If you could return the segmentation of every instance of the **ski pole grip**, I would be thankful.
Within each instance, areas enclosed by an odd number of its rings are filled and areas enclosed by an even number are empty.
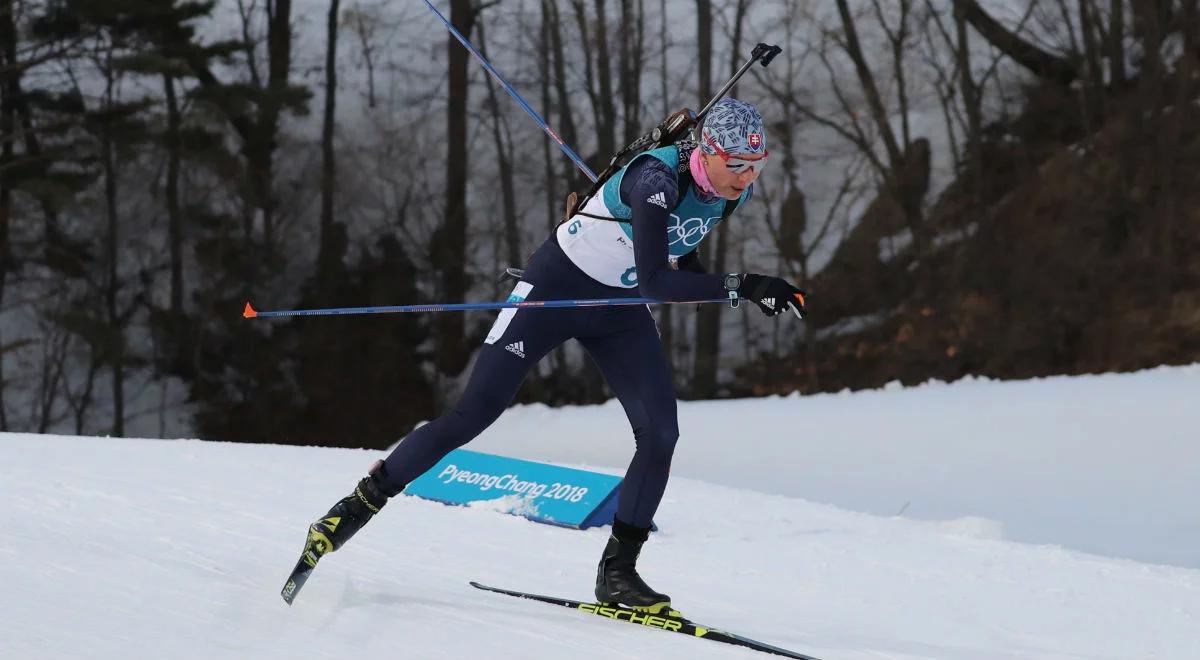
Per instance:
[[[767,67],[775,57],[782,52],[782,47],[760,43],[757,44],[752,52],[752,58],[759,59],[762,66]]]

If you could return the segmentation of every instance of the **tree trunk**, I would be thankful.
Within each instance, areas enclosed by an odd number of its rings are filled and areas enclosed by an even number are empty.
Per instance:
[[[901,125],[901,134],[899,143],[906,148],[911,141],[911,132],[906,77],[905,50],[909,33],[909,18],[913,0],[899,0],[897,29],[893,32],[888,26],[884,14],[878,0],[873,3],[879,21],[886,33],[891,46],[892,66],[895,83],[898,107]]]
[[[337,84],[337,45],[340,5],[340,0],[331,0],[327,20],[327,35],[325,101],[322,134],[321,212],[320,216],[317,273],[317,288],[319,301],[323,304],[334,303],[331,296],[336,268],[343,256],[345,242],[336,230],[334,209],[337,173],[335,147]]]
[[[266,94],[263,95],[257,124],[244,148],[248,163],[251,186],[251,200],[261,217],[263,245],[266,252],[269,256],[274,250],[277,201],[273,190],[273,158],[277,146],[278,126],[284,102],[284,95],[288,87],[292,48],[291,17],[292,0],[274,0],[273,5],[268,2],[268,32],[267,36],[269,64]]]
[[[658,36],[661,74],[660,79],[660,93],[662,97],[662,117],[668,116],[672,111],[670,93],[670,82],[667,52],[670,41],[669,37],[666,0],[660,0],[660,27]]]
[[[447,141],[445,217],[433,240],[433,265],[441,272],[440,293],[447,302],[464,301],[468,287],[466,272],[466,239],[468,219],[466,203],[468,167],[467,135],[468,85],[468,53],[452,35],[447,35],[448,69]],[[437,317],[438,346],[437,364],[443,374],[453,376],[461,372],[469,359],[464,314],[442,314]],[[451,22],[460,33],[469,38],[477,15],[470,0],[451,0]]]
[[[551,77],[558,76],[553,84],[563,86],[565,95],[565,85],[560,73],[553,73],[562,69],[561,45],[559,16],[552,1],[541,0],[541,26],[539,46],[539,74],[542,106],[550,117],[555,90],[552,86]],[[540,140],[547,184],[546,195],[547,230],[553,233],[563,215],[565,196],[560,194],[559,188],[560,176],[558,168],[559,150],[552,148],[550,140]],[[563,348],[559,346],[547,356],[548,373],[544,378],[539,370],[534,372],[537,385],[545,392],[555,382],[567,377]],[[568,144],[575,144],[572,125],[572,138],[566,138],[566,130],[561,125],[561,119],[570,117],[569,108],[562,108],[560,114],[561,135]],[[555,56],[555,41],[558,45],[559,57]]]
[[[1183,34],[1185,52],[1194,58],[1200,57],[1200,0],[1183,0],[1179,21],[1181,30]]]
[[[645,17],[643,0],[638,0],[634,11],[634,0],[621,0],[621,27],[619,75],[623,128],[622,140],[625,145],[638,138],[642,131],[640,116],[641,98],[640,94],[641,74],[643,70]]]
[[[712,53],[712,35],[713,17],[711,0],[696,0],[697,21],[698,93],[700,104],[706,103],[712,96],[712,69],[711,65]]]
[[[254,238],[254,216],[259,215],[262,222],[265,257],[269,259],[273,250],[276,202],[273,190],[273,156],[277,145],[278,125],[285,104],[295,101],[295,94],[289,82],[292,38],[291,31],[291,16],[292,0],[272,0],[267,4],[269,73],[266,87],[258,87],[259,77],[251,56],[250,75],[255,85],[257,114],[253,116],[247,111],[248,104],[240,102],[219,80],[210,68],[207,55],[200,49],[188,48],[179,53],[203,88],[213,93],[207,99],[218,107],[242,140],[241,153],[246,162],[246,186],[244,190],[246,212],[244,220],[246,238]],[[254,271],[245,273],[246,284],[253,284]]]
[[[120,287],[118,268],[119,224],[116,156],[113,141],[111,122],[102,127],[101,145],[107,230],[105,238],[105,250],[106,270],[104,298],[108,334],[101,339],[101,348],[111,369],[111,381],[113,402],[112,435],[119,437],[124,436],[124,333],[118,309],[118,295]],[[107,108],[112,108],[115,101],[114,93],[115,75],[110,51],[106,75],[108,79],[105,100]]]
[[[1125,30],[1125,0],[1110,0],[1110,22],[1107,35],[1108,53],[1111,71],[1111,77],[1113,84],[1119,87],[1124,85],[1127,79],[1125,64],[1125,46],[1124,42]]]
[[[1087,64],[1087,85],[1084,91],[1088,109],[1093,112],[1103,112],[1104,81],[1103,69],[1101,62],[1101,48],[1096,35],[1100,30],[1099,17],[1094,15],[1091,5],[1091,0],[1078,0],[1080,27],[1081,36],[1084,50],[1084,59]]]
[[[543,0],[538,56],[541,99],[542,106],[548,116],[552,105],[552,100],[550,80],[552,63],[551,46],[551,31],[558,29],[547,8],[548,2]],[[547,185],[546,203],[547,219],[547,227],[551,232],[556,227],[563,211],[558,189],[558,178],[555,166],[555,152],[552,148],[549,140],[544,139],[540,141],[545,165],[545,174]]]
[[[16,136],[16,102],[15,95],[20,74],[16,52],[17,35],[15,26],[13,0],[3,0],[0,4],[0,52],[3,56],[3,68],[0,72],[0,159],[0,315],[4,310],[3,304],[8,273],[15,268],[10,240],[11,207],[12,191],[9,178],[10,166],[14,159],[14,147]],[[5,376],[4,367],[5,347],[4,336],[0,333],[0,431],[9,431],[5,397]]]
[[[609,46],[607,31],[606,0],[595,0],[596,15],[595,25],[597,70],[601,121],[598,133],[598,150],[600,157],[607,161],[616,151],[616,110],[613,96],[612,69],[611,63],[613,58]]]
[[[168,158],[165,188],[168,222],[168,237],[170,260],[170,292],[169,296],[170,312],[173,319],[180,319],[183,313],[183,256],[182,219],[179,197],[179,189],[181,165],[181,152],[180,133],[182,120],[175,87],[175,78],[168,74],[163,76],[167,110],[167,128],[166,143]]]
[[[566,85],[567,77],[562,36],[562,23],[556,4],[551,0],[543,0],[543,13],[551,17],[551,27],[549,31],[554,78],[555,94],[559,111],[559,127],[561,136],[568,145],[579,145],[577,131],[574,121],[570,103],[570,95]],[[572,189],[583,185],[590,185],[580,172],[576,174],[571,163],[562,163],[569,173],[565,179],[570,182],[567,186]]]
[[[492,117],[492,129],[501,186],[502,208],[505,250],[508,267],[518,267],[522,264],[520,235],[516,208],[511,139],[506,142],[502,126],[502,112],[497,96],[494,83],[489,76],[486,81],[489,111]],[[490,59],[487,48],[484,28],[481,23],[479,33],[479,48],[484,57]]]
[[[601,99],[595,87],[597,78],[593,64],[594,50],[589,28],[590,20],[583,0],[571,0],[577,27],[579,31],[578,48],[584,67],[583,89],[588,96],[588,105],[592,110],[596,131],[599,132],[604,123]],[[599,153],[592,161],[607,162],[612,153]]]
[[[730,51],[730,59],[729,63],[731,75],[736,73],[740,66],[740,62],[742,55],[740,51],[743,36],[745,20],[745,15],[748,10],[752,0],[737,0],[735,7],[735,17],[734,26],[733,45]],[[739,82],[732,87],[729,92],[729,96],[734,98],[738,97]],[[707,102],[708,98],[703,101]]]
[[[377,104],[377,99],[375,77],[375,47],[372,41],[376,16],[367,14],[360,8],[353,11],[352,17],[353,28],[358,35],[367,75],[368,95],[368,108],[374,109]]]
[[[911,233],[913,249],[918,262],[922,264],[926,246],[921,204],[928,185],[928,151],[911,149],[916,144],[925,144],[924,140],[900,143],[891,127],[887,109],[861,46],[854,21],[846,0],[836,0],[845,33],[844,49],[853,63],[877,129],[888,153],[889,164],[886,185],[890,194],[901,209],[906,223]],[[893,47],[893,57],[899,57],[903,50],[902,36],[905,30],[903,25]],[[881,12],[878,18],[884,19]]]
[[[36,432],[40,434],[47,433],[54,422],[54,408],[60,392],[60,384],[63,380],[67,350],[70,343],[70,332],[60,330],[58,334],[48,333],[42,337],[43,346],[41,376],[37,391]],[[92,383],[91,379],[94,372],[89,372],[88,388]]]
[[[972,71],[969,38],[965,14],[956,7],[954,13],[956,32],[956,64],[959,74],[959,89],[967,120],[966,149],[971,182],[976,195],[981,194],[983,178],[982,145],[982,115],[981,96]]]
[[[837,0],[837,5],[845,33],[845,49],[853,63],[873,118],[888,154],[890,167],[894,170],[899,168],[903,160],[903,152],[891,128],[883,101],[860,44],[855,24],[846,0]]]
[[[99,370],[101,366],[94,357],[89,362],[87,374],[84,380],[84,385],[77,404],[71,403],[74,410],[75,435],[83,435],[85,431],[87,414],[92,405],[96,379]],[[59,372],[63,368],[59,366]]]

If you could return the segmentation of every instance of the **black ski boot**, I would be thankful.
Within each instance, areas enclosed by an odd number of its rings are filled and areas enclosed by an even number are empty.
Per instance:
[[[361,479],[352,493],[339,501],[320,519],[310,526],[305,551],[306,555],[311,550],[315,560],[341,547],[385,505],[390,496],[384,489],[383,484],[386,479],[386,470],[383,461],[377,461],[372,467],[367,477]]]
[[[655,591],[647,585],[637,573],[635,565],[642,546],[649,536],[649,528],[637,528],[614,519],[612,532],[598,567],[595,594],[598,602],[606,604],[620,604],[636,610],[657,614],[679,616],[671,608],[670,597]]]
[[[306,582],[322,556],[339,548],[382,508],[390,497],[397,494],[386,489],[386,469],[383,461],[377,461],[372,467],[367,477],[361,479],[352,493],[338,502],[320,519],[310,525],[303,552],[280,594],[285,602],[291,605],[295,597]]]

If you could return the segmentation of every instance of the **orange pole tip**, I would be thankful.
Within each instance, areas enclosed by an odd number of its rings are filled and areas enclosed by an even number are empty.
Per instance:
[[[250,302],[247,302],[245,306],[243,314],[244,318],[253,318],[257,317],[258,313],[252,306]]]

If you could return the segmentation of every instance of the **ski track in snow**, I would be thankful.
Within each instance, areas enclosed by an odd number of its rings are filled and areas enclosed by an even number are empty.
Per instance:
[[[299,554],[307,524],[351,489],[377,452],[268,445],[0,434],[0,486],[7,532],[0,536],[0,658],[342,658],[352,656],[414,658],[509,657],[595,659],[767,658],[762,654],[473,590],[468,581],[587,600],[608,529],[580,531],[541,525],[481,507],[450,507],[409,497],[398,497],[346,547],[323,560],[290,609],[277,594]],[[973,660],[1200,659],[1200,570],[1144,563],[1004,540],[1002,526],[982,516],[939,521],[877,516],[749,488],[762,475],[739,460],[725,461],[725,478],[749,484],[738,489],[675,474],[656,520],[662,529],[644,549],[639,567],[691,619],[828,660]],[[1082,404],[1099,389],[1136,405],[1136,393],[1173,391],[1197,379],[1195,367],[1121,376],[1008,383],[971,382],[837,396],[684,404],[717,433],[730,431],[715,421],[719,410],[743,431],[724,440],[748,444],[747,428],[781,429],[783,414],[813,423],[820,407],[864,421],[906,407],[942,414],[979,396],[1002,399],[1011,412],[1042,399],[1064,428],[1090,429]],[[518,418],[538,415],[542,443],[586,457],[609,429],[595,419],[622,416],[612,405],[550,412],[535,406],[511,413]],[[1178,412],[1151,429],[1159,435],[1194,433],[1193,412]],[[784,447],[800,441],[780,433],[760,464],[788,469]],[[1151,433],[1137,444],[1150,459],[1175,465],[1191,454],[1152,452]],[[568,440],[549,437],[573,417],[588,422],[587,430]],[[1105,461],[1057,464],[1058,471],[1104,469]],[[703,440],[680,447],[680,457],[708,454]],[[974,412],[982,434],[992,422],[987,413]],[[1155,475],[1146,466],[1126,465],[1130,475]],[[1188,503],[1163,500],[1160,509],[1188,509]],[[1002,461],[992,464],[1011,479],[1013,467]],[[930,435],[958,432],[951,421]],[[627,428],[609,443],[629,444]],[[875,422],[906,434],[904,423]],[[1030,451],[1031,444],[1016,442],[1009,452]],[[964,459],[949,457],[950,469],[961,470]],[[1126,480],[1124,489],[1149,487]]]

